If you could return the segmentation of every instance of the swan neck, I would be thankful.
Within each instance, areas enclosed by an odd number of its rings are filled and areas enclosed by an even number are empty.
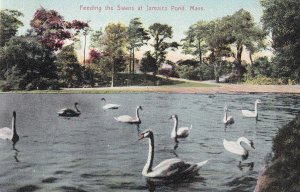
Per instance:
[[[226,121],[227,119],[227,111],[225,109],[224,113],[224,117]]]
[[[178,120],[175,116],[174,121],[174,126],[172,132],[172,136],[173,134],[175,138],[177,136],[178,124]]]
[[[13,116],[12,121],[12,130],[14,136],[16,133],[16,118],[17,117]]]
[[[77,112],[80,112],[78,108],[77,109],[77,105],[75,105],[75,108]]]
[[[255,106],[255,115],[257,115],[257,107],[258,103],[256,101]]]
[[[139,108],[137,108],[136,111],[136,118],[139,122],[140,121],[139,114]]]
[[[145,165],[143,170],[143,174],[145,175],[153,170],[152,169],[152,168],[154,156],[154,138],[152,134],[149,139],[149,145],[148,156],[147,161]]]
[[[243,142],[247,144],[247,145],[251,147],[251,145],[249,145],[249,140],[248,140],[245,138],[242,137],[238,139],[237,142],[241,147],[245,149],[241,144],[241,142]]]

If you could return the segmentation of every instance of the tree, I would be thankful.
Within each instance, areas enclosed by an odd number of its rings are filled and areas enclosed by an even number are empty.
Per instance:
[[[248,49],[251,62],[252,62],[252,54],[260,48],[259,46],[255,47],[255,42],[257,46],[258,45],[263,45],[262,42],[266,35],[265,31],[263,30],[255,23],[253,18],[249,12],[243,9],[240,9],[240,10],[234,13],[233,15],[225,17],[222,19],[225,24],[229,26],[225,27],[228,29],[227,33],[231,35],[234,39],[234,44],[236,48],[236,54],[234,54],[235,60],[236,58],[236,64],[237,74],[240,78],[246,70],[245,69],[242,65],[242,55],[244,48]]]
[[[151,54],[148,50],[144,55],[144,56],[141,61],[141,64],[140,69],[143,73],[152,72],[154,73],[158,71],[158,66],[157,68],[156,60]]]
[[[156,61],[156,63],[158,67],[165,61],[166,57],[166,50],[170,48],[173,50],[177,49],[179,46],[180,45],[176,42],[166,42],[167,40],[172,38],[173,32],[172,27],[165,24],[155,23],[149,27],[149,32],[153,39],[154,39],[154,43],[152,45],[154,49],[154,57]],[[156,72],[154,74],[158,72],[156,70]]]
[[[206,52],[207,51],[207,47],[205,42],[205,38],[210,34],[207,34],[208,30],[208,23],[204,21],[200,21],[190,26],[187,32],[185,32],[186,37],[180,41],[183,41],[183,45],[182,47],[185,54],[190,54],[196,56],[198,59],[199,64],[201,65],[203,61],[203,56]]]
[[[234,42],[234,37],[229,33],[227,33],[228,29],[228,25],[225,25],[224,18],[220,19],[219,19],[209,22],[208,27],[208,34],[210,34],[206,36],[206,40],[208,48],[210,52],[209,58],[209,62],[213,64],[215,73],[216,82],[218,82],[220,77],[222,68],[221,65],[225,62],[221,62],[223,57],[228,57],[230,56],[232,52],[230,46],[230,44]]]
[[[129,69],[130,73],[134,73],[135,65],[135,49],[139,49],[142,46],[147,43],[147,42],[150,38],[148,35],[148,34],[144,28],[143,27],[140,18],[135,18],[130,21],[128,29],[128,36],[130,56],[130,60]],[[132,67],[131,65],[132,62]]]
[[[6,42],[8,42],[11,37],[15,36],[19,27],[23,26],[23,24],[20,20],[19,17],[23,16],[24,15],[20,12],[16,10],[10,10],[6,9],[0,11],[0,46],[2,47],[4,46]]]
[[[14,37],[9,40],[6,45],[1,51],[1,58],[0,67],[1,73],[4,73],[6,78],[6,86],[12,89],[46,89],[55,84],[55,79],[57,79],[57,69],[54,63],[55,56],[53,54],[50,50],[44,48],[43,45],[34,38],[21,36],[22,37]]]
[[[274,50],[275,56],[273,60],[273,76],[279,78],[292,79],[300,82],[300,57],[299,53],[300,47],[300,13],[299,9],[300,5],[300,1],[296,0],[261,0],[261,3],[264,9],[263,14],[262,20],[265,28],[272,36],[273,44],[272,46]]]
[[[90,47],[93,49],[97,49],[101,50],[102,46],[102,41],[103,33],[101,27],[98,31],[97,29],[93,34],[92,32],[90,40],[91,42]]]
[[[28,35],[37,37],[40,42],[47,48],[53,51],[63,48],[64,40],[69,39],[75,35],[73,34],[78,34],[82,30],[88,27],[88,23],[77,20],[73,20],[72,22],[65,21],[63,16],[60,15],[57,11],[53,10],[48,10],[41,8],[35,12],[34,17],[30,22],[31,28],[29,31]]]
[[[128,45],[127,31],[127,27],[120,23],[109,23],[105,28],[103,37],[102,42],[104,55],[103,56],[99,63],[102,67],[107,68],[107,71],[110,72],[111,78],[111,85],[113,88],[114,84],[114,78],[117,72],[123,71],[125,68],[125,55]]]
[[[78,61],[73,45],[69,45],[64,47],[63,47],[61,51],[57,54],[57,58],[56,63],[58,67],[59,71],[59,78],[62,83],[66,86],[71,87],[77,87],[82,84],[83,80],[83,70],[81,66]]]

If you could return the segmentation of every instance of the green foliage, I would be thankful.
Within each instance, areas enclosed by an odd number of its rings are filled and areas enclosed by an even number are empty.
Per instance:
[[[214,66],[210,64],[206,63],[202,63],[201,65],[196,65],[194,64],[199,62],[191,60],[190,60],[186,60],[179,63],[179,64],[176,68],[176,72],[177,72],[180,78],[188,79],[193,80],[205,80],[214,79],[215,77],[214,70]]]
[[[200,21],[195,24],[191,25],[188,30],[188,31],[185,32],[186,37],[180,41],[184,42],[183,43],[182,48],[185,54],[190,54],[198,58],[199,64],[202,64],[203,58],[202,59],[203,55],[207,52],[207,46],[205,41],[207,36],[209,35],[208,32],[208,23],[204,21]]]
[[[23,26],[23,23],[21,22],[19,17],[23,16],[24,15],[20,12],[16,10],[10,10],[6,9],[0,11],[0,45],[2,48],[5,44],[5,43],[9,41],[9,39],[16,35],[17,31],[19,27]]]
[[[102,41],[104,48],[104,55],[102,59],[98,62],[100,67],[104,68],[106,71],[110,73],[111,77],[111,85],[113,88],[114,84],[114,76],[119,72],[124,70],[126,65],[125,60],[126,53],[128,45],[128,38],[127,27],[124,25],[120,23],[110,23],[105,27],[104,34],[102,40]]]
[[[289,78],[300,82],[300,56],[299,52],[300,48],[300,13],[299,9],[300,5],[300,1],[296,0],[261,0],[261,3],[264,9],[263,14],[262,20],[265,28],[272,34],[273,46],[276,56],[273,61],[273,68],[274,72],[273,76],[280,78],[282,77],[287,79]]]
[[[135,69],[135,49],[139,50],[138,49],[142,46],[145,45],[150,38],[147,31],[146,31],[142,25],[140,18],[135,18],[130,21],[128,29],[128,35],[129,47],[130,55],[129,53],[130,60],[129,69],[130,73],[134,73]]]
[[[300,169],[299,170],[300,164],[300,114],[295,119],[285,126],[279,130],[273,141],[273,145],[272,149],[274,153],[274,156],[272,160],[272,165],[268,169],[266,173],[267,177],[267,185],[263,186],[261,191],[264,192],[270,192],[268,191],[277,192],[287,191],[290,192],[296,192],[300,190],[300,185],[299,181]]]
[[[246,84],[259,85],[283,85],[284,83],[285,82],[281,79],[274,78],[263,76],[258,76],[256,77],[247,79],[245,82]]]
[[[260,57],[254,61],[252,65],[247,65],[246,70],[247,68],[247,73],[243,75],[246,80],[250,79],[254,79],[253,78],[258,76],[271,77],[272,75],[272,63],[270,62],[269,61],[267,57]]]
[[[73,45],[69,45],[62,48],[61,52],[58,53],[57,56],[56,64],[59,70],[58,76],[59,76],[60,81],[64,86],[69,87],[76,87],[80,86],[83,82],[83,69],[79,63]]]
[[[152,56],[150,52],[149,51],[145,53],[143,59],[142,57],[140,69],[143,73],[152,72],[153,72],[155,76],[156,71],[157,73],[158,68],[156,63],[156,59]]]
[[[1,53],[1,57],[0,68],[1,72],[6,79],[6,85],[7,89],[15,89],[19,90],[28,89],[47,89],[53,82],[51,81],[57,78],[57,70],[54,64],[54,60],[55,58],[51,51],[44,48],[35,38],[25,37],[13,37],[7,42],[5,47],[2,48]],[[29,84],[33,85],[28,87]]]
[[[173,31],[171,26],[165,24],[155,23],[149,27],[149,33],[153,39],[154,41],[154,43],[152,45],[154,49],[154,58],[156,59],[157,69],[159,68],[162,63],[166,60],[166,57],[167,49],[171,49],[174,50],[178,48],[179,46],[180,45],[176,42],[169,42],[167,41],[173,37]]]

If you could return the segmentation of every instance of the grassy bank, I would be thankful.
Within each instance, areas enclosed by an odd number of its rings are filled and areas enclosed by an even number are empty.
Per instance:
[[[267,169],[265,173],[262,177],[260,181],[260,192],[284,192],[282,191],[290,192],[300,192],[300,182],[299,178],[300,174],[300,114],[295,119],[279,130],[276,136],[273,141],[273,145],[272,149],[274,153],[271,166]]]

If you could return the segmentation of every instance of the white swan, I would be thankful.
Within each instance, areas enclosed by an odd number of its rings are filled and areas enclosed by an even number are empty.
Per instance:
[[[78,109],[77,107],[78,103],[76,102],[74,103],[75,109],[74,111],[74,109],[64,108],[57,112],[59,116],[70,117],[78,117],[81,113]]]
[[[247,117],[256,118],[258,117],[257,104],[262,102],[260,101],[262,100],[258,99],[255,101],[255,107],[254,111],[244,110],[242,110],[242,112],[243,116]]]
[[[234,118],[232,116],[228,116],[227,113],[228,110],[227,105],[225,105],[224,110],[224,115],[223,122],[225,125],[229,125],[234,123]]]
[[[101,101],[104,101],[104,105],[105,104],[102,108],[105,110],[110,109],[117,109],[121,106],[117,104],[106,104],[106,99],[105,98],[101,98]]]
[[[223,141],[224,148],[228,151],[235,154],[242,156],[242,160],[244,160],[248,158],[248,150],[244,148],[241,144],[241,142],[243,142],[247,144],[250,147],[254,149],[255,149],[253,142],[244,137],[239,137],[237,141],[227,141],[225,138]]]
[[[140,124],[141,122],[140,118],[139,117],[139,110],[142,110],[142,106],[137,106],[136,111],[136,117],[134,118],[128,115],[124,115],[117,117],[115,117],[113,118],[119,122],[134,124]]]
[[[182,127],[178,128],[178,116],[175,114],[173,115],[168,119],[173,119],[174,123],[174,125],[173,129],[171,133],[171,138],[184,138],[188,137],[191,129],[192,129],[192,124],[190,128],[188,127]]]
[[[184,178],[191,177],[197,175],[200,168],[208,162],[208,160],[198,163],[189,163],[177,158],[169,159],[163,161],[159,164],[156,167],[152,168],[154,156],[154,136],[152,131],[150,130],[145,130],[145,131],[141,133],[139,140],[143,139],[144,138],[148,138],[149,140],[149,147],[148,158],[142,172],[143,176],[150,178],[168,179],[179,178],[177,177]]]
[[[17,112],[13,111],[12,122],[12,128],[5,127],[0,129],[0,139],[9,140],[10,140],[14,143],[16,143],[19,139],[19,137],[16,130],[16,113]]]

